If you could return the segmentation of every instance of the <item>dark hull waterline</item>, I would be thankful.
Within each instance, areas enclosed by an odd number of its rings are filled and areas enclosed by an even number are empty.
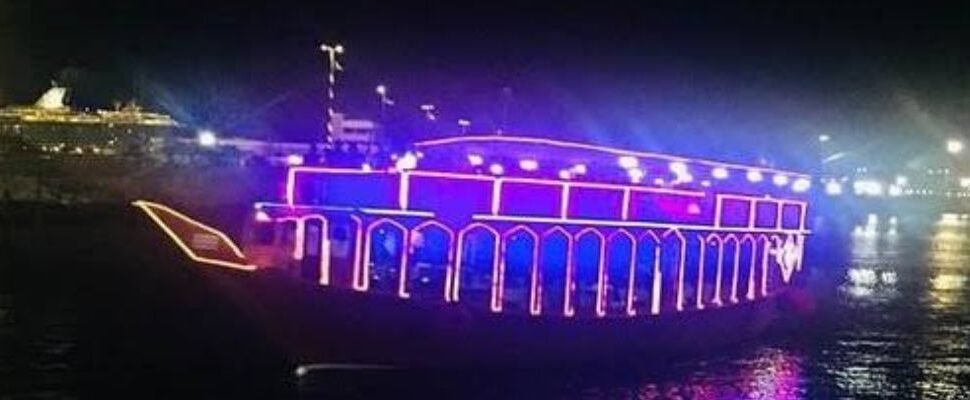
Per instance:
[[[343,365],[360,367],[416,367],[556,365],[620,361],[661,362],[729,346],[753,339],[765,331],[777,315],[779,296],[720,308],[632,318],[547,318],[476,311],[457,304],[433,304],[324,287],[300,280],[279,271],[246,272],[203,267],[215,289],[227,295],[246,317],[262,329],[278,348],[284,349],[293,365]]]

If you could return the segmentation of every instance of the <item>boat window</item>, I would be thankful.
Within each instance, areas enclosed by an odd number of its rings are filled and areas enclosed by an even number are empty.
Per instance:
[[[477,227],[466,232],[462,239],[461,263],[459,272],[458,299],[462,304],[475,308],[487,309],[491,299],[493,271],[494,266],[497,261],[495,251],[498,239],[495,233],[483,227]]]
[[[602,251],[603,242],[601,236],[594,231],[587,231],[575,240],[573,283],[574,281],[573,305],[576,315],[589,317],[596,315],[600,262],[603,256]]]
[[[404,241],[405,233],[403,228],[389,222],[370,228],[369,265],[369,291],[388,294],[399,294],[399,279],[402,267],[404,254]]]
[[[410,239],[411,243],[412,255],[409,259],[410,264],[407,276],[409,286],[408,290],[413,298],[434,301],[445,301],[445,282],[449,265],[449,255],[452,244],[451,232],[438,225],[430,225],[418,230],[412,231]]]
[[[605,287],[606,291],[604,298],[606,305],[607,315],[614,316],[626,315],[630,280],[630,266],[633,261],[633,239],[623,231],[618,231],[609,237],[607,242],[606,257],[607,278]]]
[[[540,257],[541,312],[545,315],[563,315],[565,298],[566,278],[570,239],[566,233],[559,230],[555,230],[546,234],[543,239]]]
[[[531,231],[519,230],[506,237],[505,242],[504,267],[503,306],[503,312],[524,313],[528,311],[531,285],[531,273],[533,268],[537,243],[534,235]]]

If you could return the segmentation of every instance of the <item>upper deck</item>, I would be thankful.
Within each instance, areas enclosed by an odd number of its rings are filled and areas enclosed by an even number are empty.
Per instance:
[[[304,166],[290,168],[287,179],[286,198],[289,207],[336,208],[363,212],[428,216],[455,221],[481,220],[659,228],[712,228],[727,231],[805,232],[806,196],[812,183],[808,175],[771,168],[617,149],[580,143],[537,138],[500,136],[464,136],[415,143],[415,150],[396,159],[394,167],[381,170],[364,167],[359,169]]]

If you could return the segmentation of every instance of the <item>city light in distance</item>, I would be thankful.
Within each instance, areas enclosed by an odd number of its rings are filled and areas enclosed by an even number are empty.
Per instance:
[[[202,130],[198,132],[197,139],[199,145],[205,147],[213,147],[217,145],[218,141],[217,135],[213,131],[209,130]]]
[[[895,177],[895,184],[899,186],[906,186],[908,183],[908,179],[906,176],[900,175]]]
[[[888,195],[891,197],[898,197],[902,195],[903,195],[903,188],[897,185],[893,184],[889,186],[888,191]]]
[[[375,93],[379,95],[380,96],[386,96],[387,92],[387,88],[384,84],[380,84],[375,87]]]
[[[842,185],[838,182],[833,180],[826,183],[825,190],[826,194],[834,196],[842,194]]]
[[[962,177],[959,182],[960,186],[964,188],[966,188],[970,187],[970,177]]]
[[[724,179],[728,178],[729,174],[727,169],[723,167],[715,167],[712,171],[712,176],[716,179]]]
[[[946,142],[946,148],[949,153],[953,154],[957,154],[963,151],[964,145],[962,141],[955,139],[951,139]]]
[[[827,142],[831,140],[831,138],[830,136],[826,134],[823,134],[818,137],[819,142],[823,143]]]
[[[759,182],[763,180],[763,174],[758,170],[756,170],[752,169],[747,172],[746,177],[748,181],[753,182]]]
[[[878,197],[883,195],[884,191],[883,184],[877,181],[871,180],[858,180],[853,183],[853,188],[856,195],[863,196],[871,196]]]

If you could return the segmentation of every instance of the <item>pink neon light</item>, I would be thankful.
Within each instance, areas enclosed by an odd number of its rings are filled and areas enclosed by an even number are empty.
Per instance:
[[[356,226],[355,232],[354,251],[354,262],[352,267],[353,277],[352,285],[355,290],[362,291],[367,291],[367,283],[359,283],[360,281],[362,258],[361,249],[363,238],[363,221],[358,217],[350,214],[350,219],[355,222]],[[365,278],[364,281],[367,281],[365,274]]]
[[[715,167],[729,167],[743,169],[752,168],[746,165],[713,161],[702,159],[693,159],[656,153],[631,151],[582,143],[539,138],[508,136],[492,136],[465,136],[428,140],[416,143],[415,147],[427,147],[466,142],[502,142],[536,144],[546,145],[564,148],[571,148],[597,151],[619,156],[629,156],[651,158],[669,161],[691,162],[700,165]],[[759,170],[768,172],[789,174],[794,176],[808,178],[808,175],[782,170],[758,167]]]
[[[306,215],[296,218],[283,218],[279,220],[296,220],[298,228],[299,239],[295,240],[295,246],[301,249],[300,254],[301,260],[304,255],[303,252],[306,245],[306,239],[305,235],[306,223],[310,220],[318,220],[321,222],[320,243],[320,266],[319,264],[320,273],[319,284],[324,285],[329,285],[330,281],[330,262],[329,225],[327,220],[323,215],[317,214]]]
[[[575,240],[577,243],[581,240],[583,236],[591,234],[597,236],[599,240],[599,255],[597,263],[597,291],[595,307],[597,317],[603,317],[606,313],[604,301],[606,297],[606,284],[607,274],[605,270],[606,248],[606,238],[597,230],[593,228],[586,228],[576,233]]]
[[[699,257],[698,270],[695,294],[696,294],[696,302],[695,307],[699,310],[705,309],[703,300],[704,296],[704,270],[706,266],[706,258],[707,254],[706,249],[706,241],[701,237],[697,237],[699,243],[700,253]]]
[[[570,187],[567,183],[561,186],[561,193],[560,214],[562,219],[568,218],[569,212],[569,207]]]
[[[491,211],[493,215],[498,215],[501,207],[501,200],[502,180],[493,180],[491,196]]]
[[[632,227],[654,229],[700,231],[737,232],[743,233],[750,232],[783,233],[810,233],[806,231],[788,230],[784,229],[780,231],[773,228],[759,228],[727,227],[715,228],[707,225],[662,223],[627,221],[588,219],[567,219],[543,217],[492,215],[474,214],[472,220],[528,223],[564,224],[577,225],[592,225],[604,227]]]
[[[732,240],[734,244],[734,261],[732,265],[733,269],[731,294],[729,299],[732,303],[736,303],[739,301],[737,296],[738,286],[738,279],[741,247],[740,242],[734,234],[728,234],[723,241],[723,246],[727,246]]]
[[[504,281],[506,266],[506,254],[508,243],[508,238],[520,231],[527,232],[533,239],[533,259],[531,268],[534,270],[537,264],[537,257],[539,242],[539,238],[537,234],[529,228],[525,226],[519,225],[506,232],[502,237],[502,250],[500,266],[497,276],[493,276],[493,296],[492,312],[501,312],[503,307],[504,295]],[[535,278],[532,281],[532,293],[535,293]]]
[[[635,275],[637,262],[636,258],[637,252],[637,240],[633,235],[624,230],[620,229],[609,236],[607,240],[612,243],[614,239],[622,235],[627,237],[631,245],[631,251],[628,269],[627,295],[626,304],[626,312],[628,316],[636,316],[636,311],[634,304],[635,298],[634,294],[635,288]]]
[[[755,238],[747,234],[743,236],[740,243],[742,247],[745,242],[751,243],[751,258],[749,269],[748,280],[746,290],[747,290],[746,297],[749,301],[755,299],[755,269],[757,254],[757,244]],[[740,254],[739,250],[738,254]]]
[[[662,272],[660,268],[661,244],[660,238],[652,231],[648,231],[638,236],[638,242],[642,241],[644,238],[648,238],[652,239],[654,244],[653,273],[653,277],[651,297],[651,315],[658,315],[660,312],[660,299],[662,287]]]
[[[760,284],[760,292],[762,297],[766,296],[768,292],[767,291],[768,258],[771,245],[770,244],[770,239],[769,239],[762,235],[760,238],[762,243],[762,253],[761,268],[762,270]]]
[[[161,204],[142,200],[133,201],[132,205],[142,209],[156,225],[160,227],[176,244],[183,252],[187,256],[194,261],[207,264],[248,271],[256,270],[256,265],[220,260],[198,255],[191,247],[187,245],[177,233],[158,215],[158,211],[168,214],[184,222],[219,238],[230,249],[231,253],[241,260],[245,260],[245,256],[236,244],[226,235],[222,232],[193,219],[171,208]]]
[[[448,248],[446,270],[446,276],[443,296],[446,302],[452,302],[451,293],[452,277],[453,253],[455,237],[455,234],[453,230],[447,226],[439,222],[433,220],[429,220],[421,223],[414,227],[411,231],[412,233],[421,231],[432,227],[436,227],[444,231],[448,236]],[[408,246],[409,251],[412,246]]]
[[[410,297],[406,290],[406,269],[410,243],[408,231],[404,226],[396,221],[386,218],[382,218],[371,223],[367,228],[365,233],[364,258],[362,268],[362,274],[361,291],[365,291],[369,288],[370,272],[370,264],[372,233],[375,229],[385,224],[395,227],[401,232],[402,242],[401,255],[398,269],[399,273],[398,292],[398,296],[402,298]]]
[[[493,281],[499,270],[500,245],[501,239],[498,231],[487,225],[480,223],[473,223],[460,230],[458,234],[458,245],[456,257],[456,264],[452,287],[452,300],[458,303],[460,290],[459,291],[461,273],[464,265],[462,255],[464,241],[466,236],[475,229],[481,229],[492,234],[493,242],[493,254],[492,261]],[[494,295],[494,286],[493,288],[493,297]],[[494,296],[492,301],[494,305]]]
[[[400,178],[399,183],[398,199],[401,210],[407,210],[409,203],[409,183],[408,174],[403,172],[399,174]]]
[[[305,172],[312,173],[354,174],[356,175],[367,174],[373,174],[384,173],[380,171],[361,170],[342,168],[319,167],[299,166],[294,166],[289,168],[287,172],[286,191],[286,198],[287,204],[294,205],[295,183],[297,173]]]
[[[631,191],[628,189],[624,189],[623,192],[621,215],[622,220],[629,220],[629,210],[631,195]]]
[[[574,271],[573,248],[573,243],[572,238],[566,230],[560,226],[556,226],[543,233],[542,240],[543,245],[552,235],[558,234],[565,239],[567,245],[566,264],[564,291],[563,316],[572,317],[575,311],[572,305],[573,277]],[[536,301],[538,304],[538,310],[537,314],[541,312],[541,286],[538,291],[540,295]],[[533,289],[534,293],[538,284],[535,279],[532,280]]]
[[[718,306],[722,305],[721,294],[722,278],[724,247],[725,247],[723,241],[715,234],[710,234],[707,241],[711,243],[716,243],[718,250],[717,268],[715,274],[715,285],[713,303]]]

